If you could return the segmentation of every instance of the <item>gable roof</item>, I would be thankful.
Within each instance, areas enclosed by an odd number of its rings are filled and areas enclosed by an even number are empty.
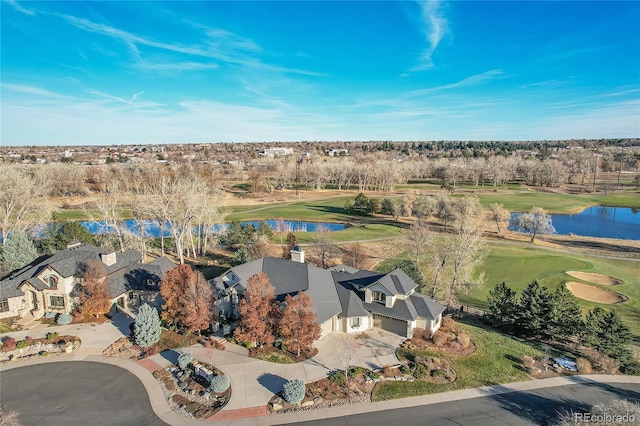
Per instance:
[[[435,319],[446,308],[426,296],[414,293],[404,299],[396,298],[392,307],[387,307],[379,302],[366,303],[364,298],[365,290],[377,284],[382,286],[393,295],[405,295],[415,289],[417,285],[404,271],[397,269],[387,274],[382,274],[371,271],[359,270],[355,273],[341,272],[333,272],[332,276],[336,285],[342,308],[341,315],[345,317],[364,316],[373,313],[408,321],[413,321],[420,317],[431,320]]]
[[[155,284],[161,281],[165,273],[175,267],[174,263],[166,257],[159,257],[146,264],[140,263],[133,263],[122,269],[108,276],[109,289],[112,299],[130,290],[147,290],[154,289],[147,285],[147,280],[152,280]]]
[[[301,263],[279,258],[265,257],[240,265],[235,266],[220,276],[213,280],[217,291],[223,292],[232,287],[239,294],[243,294],[248,282],[249,278],[258,273],[265,273],[268,277],[275,290],[276,297],[283,297],[288,294],[292,295],[300,291],[306,291],[313,303],[313,310],[320,324],[340,312],[341,307],[337,292],[329,270],[325,270],[306,263]],[[232,273],[238,277],[238,282],[226,283],[224,278]]]
[[[38,277],[46,268],[51,268],[64,277],[82,277],[87,264],[93,260],[101,260],[101,255],[109,252],[93,245],[82,244],[76,247],[63,250],[53,255],[41,257],[21,269],[14,271],[0,280],[0,299],[23,296],[24,292],[20,288],[23,283],[27,282],[39,291],[48,288],[47,284]],[[136,249],[116,253],[116,263],[109,265],[102,264],[110,282],[110,291],[114,297],[122,293],[130,285],[136,286],[146,283],[146,278],[156,276],[161,278],[165,272],[175,266],[168,258],[158,258],[147,264],[142,264],[140,254]],[[137,276],[142,281],[136,282],[133,278]],[[134,270],[139,272],[134,274]]]
[[[416,288],[417,284],[403,271],[398,268],[393,271],[381,277],[375,282],[370,284],[368,288],[375,284],[380,284],[384,288],[392,295],[396,295],[401,294],[406,295]]]

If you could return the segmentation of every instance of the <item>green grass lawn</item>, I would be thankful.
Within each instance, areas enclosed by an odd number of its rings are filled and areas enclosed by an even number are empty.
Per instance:
[[[535,280],[552,291],[567,281],[585,282],[569,276],[564,272],[573,270],[599,273],[621,279],[625,283],[614,286],[601,286],[604,288],[618,292],[628,297],[626,302],[613,305],[599,304],[578,299],[579,304],[585,311],[596,306],[617,310],[640,342],[640,262],[632,260],[617,260],[585,255],[558,252],[536,247],[526,243],[507,243],[491,242],[489,246],[490,252],[483,266],[478,272],[485,272],[485,282],[465,295],[457,295],[461,304],[487,310],[487,299],[490,290],[503,281],[512,288],[519,291]],[[390,271],[401,261],[407,257],[404,253],[396,258],[387,260],[379,264],[376,269],[380,271]]]
[[[522,357],[528,355],[533,357],[544,355],[534,344],[520,341],[481,325],[458,324],[459,328],[468,334],[476,347],[476,351],[470,355],[462,356],[450,356],[438,350],[411,351],[414,355],[431,356],[447,359],[457,374],[457,378],[454,382],[447,384],[438,384],[420,381],[408,382],[381,382],[375,386],[372,396],[372,400],[377,401],[443,392],[462,389],[528,380],[528,376],[519,366]]]
[[[486,207],[493,203],[501,203],[508,211],[527,211],[534,207],[541,207],[551,213],[569,213],[581,211],[590,206],[598,205],[640,208],[640,192],[636,191],[628,191],[607,195],[597,195],[583,194],[575,195],[537,192],[509,191],[502,191],[476,194],[482,205]]]
[[[630,299],[626,302],[613,305],[603,305],[578,299],[582,308],[589,309],[595,306],[614,309],[620,314],[636,336],[640,336],[640,262],[629,260],[615,260],[577,254],[567,254],[521,245],[490,243],[491,251],[485,262],[483,269],[486,279],[485,284],[475,288],[467,295],[458,297],[463,304],[486,309],[489,290],[502,281],[514,289],[521,290],[534,280],[553,291],[559,286],[568,281],[579,281],[564,272],[574,270],[599,273],[621,279],[625,284],[603,287],[623,294]]]

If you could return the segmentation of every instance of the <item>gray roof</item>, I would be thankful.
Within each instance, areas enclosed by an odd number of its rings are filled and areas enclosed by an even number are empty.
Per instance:
[[[309,264],[274,258],[262,258],[232,268],[224,274],[214,279],[215,286],[221,292],[233,287],[239,294],[243,294],[248,280],[251,276],[262,272],[266,273],[276,290],[276,295],[280,296],[306,290],[313,302],[313,306],[319,322],[323,322],[334,315],[339,314],[344,317],[365,316],[374,313],[408,321],[421,317],[434,320],[445,308],[424,295],[414,294],[401,300],[397,297],[392,308],[376,302],[364,303],[364,289],[376,283],[382,285],[393,295],[406,295],[416,288],[417,284],[401,270],[397,269],[387,274],[339,266],[325,270]],[[239,280],[225,285],[223,278],[233,273]]]
[[[81,277],[88,263],[93,260],[101,260],[100,255],[109,252],[96,246],[83,244],[79,246],[63,250],[51,256],[43,256],[19,270],[14,271],[0,280],[0,299],[23,296],[24,292],[19,289],[23,283],[27,282],[39,291],[48,287],[46,283],[37,277],[45,268],[50,267],[64,277],[74,276]],[[141,255],[137,250],[130,250],[116,254],[116,263],[112,265],[102,265],[109,278],[112,293],[132,285],[132,280],[138,273],[144,284],[148,277],[157,276],[161,278],[166,271],[174,266],[173,262],[165,258],[159,258],[147,264],[140,264]],[[115,297],[124,291],[120,291]]]
[[[172,261],[165,257],[159,257],[150,262],[145,264],[139,263],[133,263],[122,269],[112,274],[108,275],[110,294],[114,298],[130,290],[157,290],[157,285],[162,279],[165,273],[176,265]],[[146,280],[150,280],[154,282],[154,286],[149,286]]]
[[[445,310],[445,306],[441,305],[430,298],[421,294],[413,293],[409,298],[409,299],[415,308],[419,316],[429,319],[435,319]]]
[[[370,312],[365,309],[363,301],[361,300],[356,291],[350,288],[349,284],[343,283],[336,281],[336,288],[342,309],[340,315],[344,317],[355,317],[368,316]]]
[[[409,293],[417,287],[417,285],[405,272],[398,268],[393,271],[381,277],[377,282],[381,285],[393,295],[403,294],[405,295]],[[369,285],[376,284],[373,283]]]
[[[402,300],[397,297],[391,309],[378,302],[364,303],[364,292],[365,288],[377,283],[381,284],[393,295],[405,295],[417,287],[417,284],[399,268],[387,274],[382,274],[372,271],[360,270],[355,273],[339,272],[332,272],[342,307],[341,315],[347,317],[367,315],[369,312],[409,321],[422,317],[428,319],[435,319],[446,308],[426,296],[414,293]]]
[[[219,291],[225,291],[225,284],[222,278],[231,273],[235,274],[240,280],[231,285],[239,294],[243,294],[249,278],[258,273],[265,273],[275,289],[276,296],[281,298],[287,295],[292,295],[300,291],[306,291],[313,303],[313,310],[320,324],[341,311],[341,305],[329,270],[325,270],[306,263],[300,263],[278,258],[265,257],[232,268],[222,275],[214,279],[215,288]]]

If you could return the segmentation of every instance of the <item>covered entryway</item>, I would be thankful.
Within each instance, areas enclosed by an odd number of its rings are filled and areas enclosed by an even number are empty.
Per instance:
[[[378,328],[398,334],[401,336],[406,337],[407,335],[407,321],[393,318],[377,314],[374,314],[374,327]]]

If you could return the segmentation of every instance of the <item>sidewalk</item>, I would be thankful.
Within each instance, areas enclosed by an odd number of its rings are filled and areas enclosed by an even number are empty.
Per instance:
[[[112,323],[72,325],[10,333],[15,339],[22,339],[26,336],[40,337],[49,332],[77,335],[82,339],[82,344],[77,353],[70,355],[60,355],[14,362],[0,366],[0,371],[41,363],[69,361],[88,361],[106,363],[126,369],[137,377],[145,387],[153,410],[162,420],[172,425],[201,425],[211,422],[217,425],[268,425],[283,424],[344,416],[363,413],[433,404],[448,401],[469,399],[477,397],[580,383],[636,383],[640,388],[640,376],[598,375],[561,377],[455,391],[374,403],[364,403],[267,416],[266,405],[271,396],[280,390],[286,380],[297,378],[308,383],[325,377],[329,368],[312,359],[301,363],[293,364],[276,364],[247,357],[247,349],[227,342],[223,351],[203,347],[199,344],[174,351],[168,351],[137,362],[133,361],[101,356],[102,351],[114,341],[122,337],[132,319],[123,313],[118,313]],[[179,352],[190,352],[195,359],[215,365],[232,379],[232,395],[230,401],[223,409],[206,422],[186,418],[171,410],[163,392],[152,374],[156,369],[165,367],[174,362]]]

